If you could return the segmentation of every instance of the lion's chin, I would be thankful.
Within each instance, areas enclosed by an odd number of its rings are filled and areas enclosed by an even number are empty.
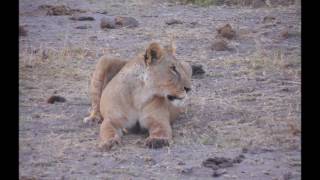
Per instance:
[[[179,107],[183,107],[185,106],[187,97],[182,98],[175,96],[167,95],[167,97],[170,103],[174,106]]]

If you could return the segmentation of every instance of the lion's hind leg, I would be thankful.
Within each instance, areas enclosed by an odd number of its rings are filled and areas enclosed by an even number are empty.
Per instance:
[[[105,56],[104,56],[99,59],[94,72],[91,79],[90,84],[89,91],[91,98],[91,111],[89,116],[84,118],[84,123],[98,122],[98,123],[102,122],[102,117],[100,113],[100,101],[101,95],[103,90],[109,82],[121,69],[126,63],[126,61],[121,61],[123,60],[109,58]]]

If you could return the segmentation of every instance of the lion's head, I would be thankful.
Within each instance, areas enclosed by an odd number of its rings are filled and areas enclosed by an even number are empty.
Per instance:
[[[189,64],[180,60],[176,59],[175,54],[175,48],[173,44],[170,46],[165,47],[161,47],[158,43],[151,43],[147,49],[144,56],[145,60],[146,68],[147,66],[144,82],[149,88],[153,89],[155,94],[161,96],[168,98],[168,100],[172,101],[177,100],[183,100],[191,89],[191,80],[192,70]]]

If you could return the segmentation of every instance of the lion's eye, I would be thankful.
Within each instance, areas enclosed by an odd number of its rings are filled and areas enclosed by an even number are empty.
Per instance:
[[[176,68],[177,67],[173,65],[169,68],[173,71],[174,74],[180,78],[180,75]]]

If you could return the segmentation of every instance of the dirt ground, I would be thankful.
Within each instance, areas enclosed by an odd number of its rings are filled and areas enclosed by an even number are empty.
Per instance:
[[[19,163],[20,179],[207,179],[279,180],[301,179],[301,148],[300,144],[301,116],[301,59],[300,46],[301,23],[299,6],[269,7],[257,8],[233,6],[214,6],[204,7],[188,4],[176,4],[171,1],[151,0],[110,0],[106,1],[88,0],[20,0],[19,7],[20,24],[25,31],[19,38]],[[194,76],[192,80],[192,90],[187,112],[179,117],[173,126],[173,143],[168,147],[154,150],[144,147],[145,134],[130,134],[123,136],[124,145],[113,149],[109,152],[101,152],[97,149],[99,125],[85,125],[82,120],[87,115],[90,104],[88,92],[89,77],[99,57],[104,54],[127,58],[145,50],[150,42],[157,41],[165,45],[169,42],[171,34],[176,37],[177,51],[177,58],[187,61],[194,65],[201,65],[206,73],[201,76]],[[112,18],[116,16],[134,17],[139,23],[138,27],[132,28],[100,29],[100,20],[104,17]],[[236,33],[234,38],[224,40],[228,47],[222,52],[211,47],[218,40],[217,29],[229,23]],[[209,158],[234,158],[241,155],[243,159],[236,163],[230,162],[223,166],[209,167],[202,163]],[[38,8],[42,5],[65,5],[75,10],[66,15],[57,16],[46,7]],[[63,96],[67,101],[50,104],[45,101],[52,95]],[[92,16],[85,21],[71,20],[70,16]],[[178,19],[180,23],[168,25],[167,21]]]

